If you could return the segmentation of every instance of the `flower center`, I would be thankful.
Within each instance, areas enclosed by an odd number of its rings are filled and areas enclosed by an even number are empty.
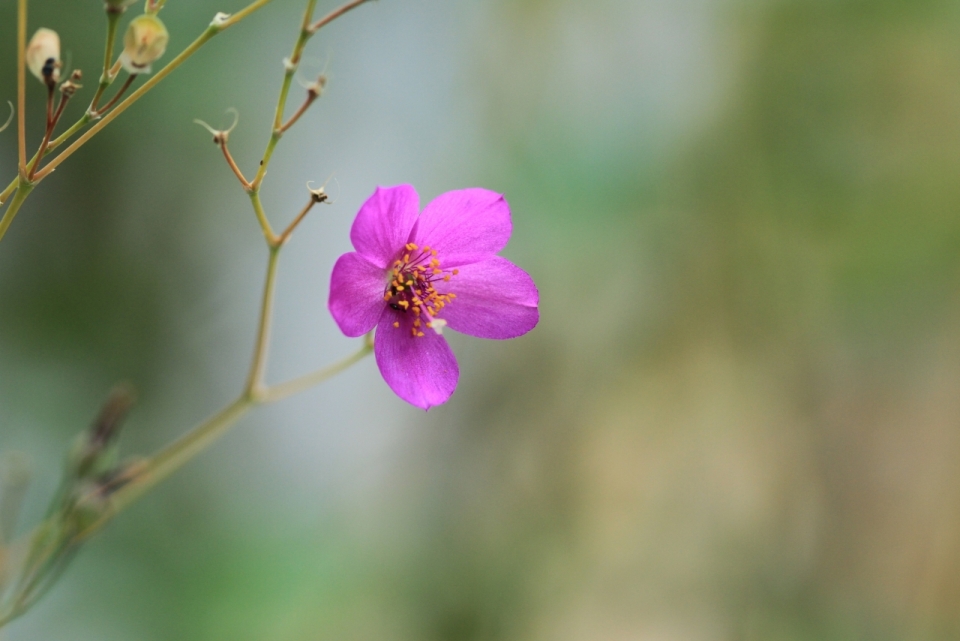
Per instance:
[[[424,337],[423,327],[433,329],[438,335],[447,322],[436,316],[457,296],[453,293],[441,293],[436,290],[435,282],[448,282],[460,272],[456,269],[448,270],[442,268],[436,251],[427,246],[420,248],[416,244],[410,243],[405,246],[403,255],[395,261],[389,274],[389,280],[384,292],[384,299],[392,309],[405,314],[410,313],[414,315],[411,331],[413,337]],[[393,327],[400,327],[400,322],[396,321]]]

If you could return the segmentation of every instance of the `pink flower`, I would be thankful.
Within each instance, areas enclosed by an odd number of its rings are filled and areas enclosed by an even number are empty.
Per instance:
[[[419,214],[419,197],[412,186],[379,187],[361,208],[351,228],[351,240],[356,251],[342,255],[335,264],[331,279],[329,310],[345,335],[358,338],[376,327],[375,356],[379,369],[390,388],[405,401],[424,409],[446,402],[455,390],[460,372],[456,359],[442,333],[444,327],[480,338],[505,339],[521,336],[535,327],[539,320],[537,288],[529,275],[509,261],[496,255],[507,244],[512,230],[509,207],[502,195],[483,189],[465,189],[441,194]]]

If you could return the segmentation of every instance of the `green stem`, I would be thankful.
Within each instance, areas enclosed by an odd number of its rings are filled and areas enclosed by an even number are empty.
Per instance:
[[[106,12],[108,22],[104,58],[103,69],[98,88],[93,98],[87,111],[91,113],[95,113],[100,99],[106,90],[114,80],[111,70],[112,61],[117,29],[121,15],[121,11],[111,10],[108,8]]]
[[[0,219],[0,239],[2,239],[16,216],[20,208],[27,197],[33,189],[35,185],[25,182],[20,182],[13,199],[4,213],[2,219]]]
[[[372,351],[372,341],[368,338],[361,349],[344,359],[325,368],[299,378],[264,389],[256,398],[244,393],[210,418],[162,450],[147,462],[146,467],[135,480],[116,491],[111,498],[111,508],[105,517],[82,533],[79,539],[85,539],[100,529],[111,519],[134,503],[153,487],[170,476],[202,452],[228,431],[241,418],[257,405],[273,403],[307,390],[329,379],[360,361]]]
[[[317,0],[309,0],[304,15],[302,26],[290,57],[285,62],[285,73],[276,108],[271,135],[259,166],[257,174],[251,183],[254,190],[258,190],[265,176],[274,151],[283,133],[283,116],[289,92],[305,46],[312,34],[309,28]]]
[[[28,5],[27,0],[19,0],[18,7],[17,73],[18,109],[18,152],[19,158],[18,171],[22,179],[26,176],[26,140],[25,117],[26,102],[25,93],[26,67],[25,54],[27,44],[26,40],[27,26],[27,11]]]
[[[277,385],[267,388],[261,396],[262,402],[267,403],[277,402],[298,394],[311,388],[354,365],[372,352],[373,344],[371,340],[366,339],[362,348],[352,355],[339,362],[325,368]]]
[[[270,2],[272,0],[257,0],[238,13],[225,20],[216,20],[191,44],[139,88],[119,104],[72,144],[55,158],[37,174],[36,181],[41,180],[51,173],[59,165],[117,117],[176,69],[194,54],[208,41],[221,32]]]
[[[44,156],[48,155],[55,149],[61,145],[89,123],[92,119],[88,114],[84,114],[79,120],[62,134],[50,141],[44,153]],[[7,200],[16,190],[20,182],[19,177],[13,179],[4,191],[0,193],[0,206],[7,201]],[[28,166],[32,166],[37,161],[37,153],[28,161]],[[3,234],[0,234],[1,239]]]
[[[182,64],[214,36],[235,24],[273,0],[256,0],[239,12],[226,19],[214,22],[190,45],[148,81],[104,117],[45,167],[36,174],[33,182],[39,182],[48,176],[54,169],[134,103]],[[19,0],[18,40],[22,40],[18,55],[20,73],[18,75],[18,123],[20,134],[20,173],[26,176],[24,107],[25,97],[25,69],[23,57],[26,45],[26,0]],[[45,155],[65,142],[84,127],[94,118],[86,112],[83,117],[60,136],[50,142]],[[14,179],[0,195],[0,205],[17,189],[18,179]],[[9,223],[5,226],[0,226],[0,242],[3,238]]]
[[[277,238],[267,217],[262,204],[259,194],[259,189],[251,185],[249,193],[252,205],[268,245],[268,246],[273,247],[277,245]]]
[[[111,508],[108,516],[102,522],[84,532],[85,539],[107,522],[105,521],[128,507],[154,486],[166,478],[200,453],[221,436],[254,406],[255,401],[245,394],[239,397],[206,421],[165,448],[149,461],[145,470],[132,482],[118,490],[111,498]]]
[[[245,389],[245,394],[254,398],[262,391],[264,374],[267,361],[273,306],[278,261],[280,252],[280,246],[271,246],[269,252],[267,272],[261,308],[260,321],[255,344],[253,359]]]

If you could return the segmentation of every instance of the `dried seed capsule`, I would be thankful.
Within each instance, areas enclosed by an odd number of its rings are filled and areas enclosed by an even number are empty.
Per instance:
[[[122,66],[131,74],[151,73],[151,64],[164,54],[169,38],[167,30],[162,21],[154,15],[145,14],[137,17],[129,25],[124,38],[124,49],[120,59]]]
[[[27,66],[31,73],[47,85],[53,85],[59,80],[61,63],[60,58],[60,38],[55,31],[45,28],[40,28],[31,39],[26,50],[26,60]]]

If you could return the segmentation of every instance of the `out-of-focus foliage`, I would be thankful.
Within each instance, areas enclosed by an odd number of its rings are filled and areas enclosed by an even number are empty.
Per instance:
[[[391,397],[369,362],[324,389],[259,413],[93,542],[50,597],[8,632],[11,639],[398,640],[757,640],[952,639],[960,635],[960,75],[960,12],[948,2],[559,0],[381,1],[334,25],[311,53],[318,69],[329,62],[329,90],[282,146],[266,187],[272,216],[286,221],[301,203],[303,182],[335,174],[343,190],[335,205],[310,219],[283,259],[274,379],[307,370],[349,350],[323,310],[328,274],[358,205],[377,183],[414,182],[425,196],[477,183],[507,193],[517,227],[507,254],[533,272],[542,292],[542,324],[528,336],[508,344],[455,339],[464,377],[451,403],[424,416]],[[27,451],[38,475],[26,512],[42,505],[62,453],[116,380],[130,379],[141,391],[124,440],[127,451],[150,451],[218,407],[243,381],[264,257],[247,203],[193,117],[211,120],[232,105],[243,115],[230,144],[248,168],[266,139],[271,104],[301,8],[291,0],[277,0],[261,17],[223,36],[61,169],[35,195],[0,248],[0,447]],[[31,24],[55,27],[89,76],[99,52],[98,8],[60,0],[33,0]],[[171,0],[163,15],[177,52],[223,4]],[[13,2],[0,3],[0,54],[11,60]],[[9,131],[0,135],[0,169],[10,175],[15,157]],[[13,64],[0,65],[0,98],[13,90]]]

